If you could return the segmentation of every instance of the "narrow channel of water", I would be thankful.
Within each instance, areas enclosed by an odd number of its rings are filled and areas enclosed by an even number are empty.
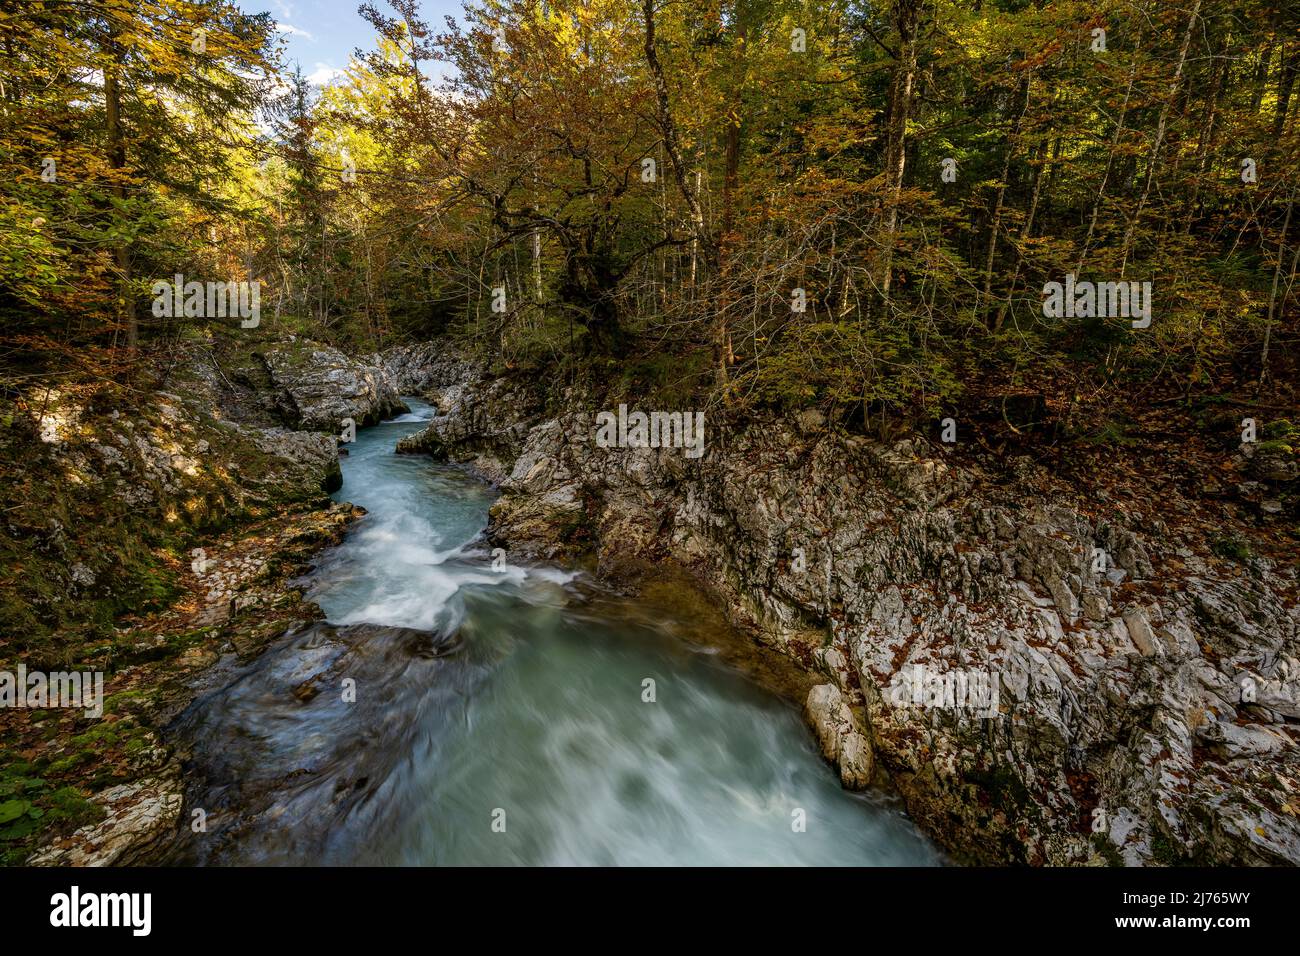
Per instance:
[[[412,414],[360,432],[342,462],[344,484],[336,496],[368,509],[340,546],[325,554],[309,580],[309,594],[327,613],[329,624],[288,636],[193,706],[181,722],[202,781],[189,797],[210,816],[209,831],[192,838],[183,855],[188,862],[260,864],[699,864],[915,865],[940,863],[940,856],[891,802],[843,791],[794,707],[677,633],[687,623],[618,598],[592,599],[592,585],[559,568],[510,565],[497,572],[481,536],[493,491],[454,467],[392,453],[397,439],[423,426],[431,407],[411,400]],[[646,702],[646,680],[654,681],[654,702]]]

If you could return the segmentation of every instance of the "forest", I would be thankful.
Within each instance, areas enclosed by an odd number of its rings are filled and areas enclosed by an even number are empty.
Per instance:
[[[0,865],[473,866],[1295,866],[1300,850],[1300,0],[364,0],[0,0]],[[1041,918],[1111,917],[1119,882],[1087,904],[1062,884],[1030,884]],[[968,877],[966,903],[1004,907],[1008,884]],[[926,907],[934,887],[900,882],[870,889]],[[315,30],[332,63],[306,64]]]
[[[998,407],[1009,425],[1046,417],[1062,435],[1121,436],[1134,403],[1266,390],[1292,402],[1300,223],[1295,221],[1300,8],[1291,0],[1004,0],[1000,2],[731,0],[488,0],[443,23],[426,23],[415,0],[360,8],[379,40],[322,89],[280,61],[272,19],[224,2],[52,0],[0,6],[0,160],[4,164],[0,283],[5,387],[53,374],[70,390],[127,387],[144,353],[178,354],[205,327],[236,324],[194,308],[160,316],[150,305],[159,279],[259,283],[262,316],[251,336],[301,334],[362,351],[452,333],[509,369],[543,369],[563,380],[592,376],[733,409],[817,407],[858,428],[919,421],[948,408]],[[1118,307],[1047,308],[1048,287],[1076,280],[1147,291],[1145,324]]]

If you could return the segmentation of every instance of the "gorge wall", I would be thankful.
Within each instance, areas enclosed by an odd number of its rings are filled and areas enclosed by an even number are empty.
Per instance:
[[[194,696],[203,674],[221,658],[254,656],[289,627],[321,617],[292,582],[320,549],[338,541],[358,510],[332,502],[327,493],[340,485],[338,434],[346,417],[361,426],[406,410],[381,370],[311,341],[271,342],[252,350],[199,339],[142,373],[148,385],[118,396],[41,388],[25,397],[33,415],[0,432],[15,473],[0,492],[6,575],[0,583],[0,658],[11,673],[19,662],[34,671],[93,670],[105,673],[103,716],[92,720],[76,710],[43,713],[0,707],[0,793],[11,798],[0,858],[7,863],[78,865],[149,862],[179,824],[183,805],[182,757],[163,741],[163,728]]]
[[[442,413],[398,448],[460,463],[501,488],[486,534],[512,560],[590,560],[603,579],[632,589],[668,564],[686,569],[756,643],[816,674],[805,713],[846,788],[892,787],[915,820],[959,859],[990,864],[1300,864],[1300,615],[1295,564],[1215,553],[1213,512],[1180,497],[1080,491],[1022,457],[994,471],[916,437],[887,444],[849,433],[813,413],[734,420],[710,412],[702,457],[674,448],[602,447],[595,441],[600,404],[578,390],[492,371],[445,342],[433,342],[354,360],[324,345],[277,342],[246,356],[195,350],[150,400],[128,416],[52,397],[24,505],[6,511],[11,534],[28,536],[24,560],[43,562],[65,587],[23,594],[9,605],[46,620],[70,619],[59,606],[117,593],[113,552],[92,536],[66,533],[96,519],[65,487],[98,488],[138,521],[165,529],[164,550],[204,541],[212,565],[201,574],[176,569],[195,606],[88,633],[85,647],[110,647],[110,726],[127,726],[146,743],[122,771],[90,781],[102,813],[95,822],[47,841],[34,863],[144,861],[183,809],[178,757],[159,743],[157,731],[193,696],[196,677],[225,654],[252,655],[291,624],[321,617],[292,586],[292,576],[356,514],[325,495],[338,481],[339,432],[346,418],[361,426],[406,410],[399,394],[424,394]],[[1239,462],[1272,499],[1295,500],[1294,471],[1244,447]],[[54,762],[81,759],[72,728],[41,743]]]
[[[916,437],[886,445],[830,426],[816,412],[709,425],[705,455],[693,461],[678,448],[599,448],[595,405],[577,393],[547,396],[539,384],[498,377],[449,353],[421,363],[420,384],[444,413],[398,449],[458,461],[501,486],[487,535],[513,558],[569,558],[594,552],[600,574],[628,583],[663,560],[685,566],[755,640],[821,674],[805,712],[847,787],[891,784],[916,820],[962,859],[987,863],[1070,864],[1299,863],[1300,636],[1296,568],[1257,557],[1237,561],[1213,553],[1202,517],[1193,502],[1125,496],[1089,499],[1022,457],[1005,473],[989,474]],[[399,376],[413,361],[408,349],[381,358]]]

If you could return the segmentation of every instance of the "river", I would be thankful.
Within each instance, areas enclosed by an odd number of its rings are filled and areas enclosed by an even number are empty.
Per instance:
[[[496,561],[482,537],[493,490],[456,467],[393,453],[396,440],[422,427],[433,412],[426,403],[408,400],[413,413],[359,432],[342,460],[343,484],[335,496],[368,509],[340,545],[324,554],[305,584],[330,623],[290,634],[196,701],[178,723],[190,749],[188,808],[203,809],[204,828],[186,838],[175,862],[220,864],[539,865],[933,865],[943,859],[890,800],[880,795],[847,793],[821,755],[795,704],[761,685],[704,642],[683,637],[692,627],[689,608],[667,610],[611,593],[577,571]]]

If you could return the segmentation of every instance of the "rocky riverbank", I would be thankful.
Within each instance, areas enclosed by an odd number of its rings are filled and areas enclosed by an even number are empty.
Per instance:
[[[1065,864],[1300,863],[1300,623],[1294,555],[1270,553],[1258,531],[1293,517],[1297,498],[1295,460],[1272,444],[1228,446],[1215,488],[1229,487],[1236,502],[1134,483],[1084,487],[1022,458],[990,463],[917,437],[885,443],[849,433],[813,413],[732,420],[710,413],[703,457],[675,448],[600,447],[595,417],[609,402],[519,377],[500,376],[441,341],[354,360],[317,343],[284,341],[248,351],[199,340],[129,404],[55,392],[29,393],[3,438],[16,469],[0,502],[7,527],[0,664],[107,671],[105,717],[95,721],[75,711],[0,711],[5,747],[0,762],[0,846],[8,862],[119,863],[150,861],[184,819],[179,760],[158,733],[193,697],[213,663],[250,658],[292,626],[321,618],[292,583],[318,550],[338,540],[357,509],[331,504],[344,419],[363,425],[405,410],[398,394],[425,393],[442,414],[398,448],[459,462],[501,487],[487,534],[513,560],[592,560],[599,575],[632,588],[685,569],[760,649],[795,660],[810,676],[805,712],[846,787],[888,786],[900,794],[913,818],[960,859],[989,863]]]
[[[381,370],[314,343],[288,340],[254,348],[203,338],[148,370],[143,388],[120,394],[36,388],[23,395],[1,437],[10,467],[2,494],[6,578],[0,584],[0,670],[104,672],[104,715],[94,719],[75,709],[0,709],[0,855],[6,863],[90,865],[149,861],[181,820],[182,793],[179,761],[159,732],[192,698],[204,671],[220,659],[252,657],[291,626],[322,616],[293,583],[319,550],[339,541],[347,524],[360,512],[327,497],[340,483],[337,436],[346,417],[365,425],[406,409]]]
[[[574,392],[557,402],[536,383],[500,377],[443,353],[421,382],[444,414],[398,448],[460,462],[501,485],[488,536],[512,555],[563,558],[593,552],[601,572],[626,582],[665,560],[687,568],[757,640],[819,674],[806,711],[846,787],[888,784],[900,792],[913,818],[960,858],[986,863],[1069,864],[1300,864],[1300,619],[1295,562],[1251,547],[1256,527],[1220,502],[1185,496],[1175,488],[1086,488],[1065,482],[1024,457],[995,468],[915,437],[886,444],[846,433],[814,413],[734,422],[711,416],[705,455],[694,461],[675,448],[604,448],[595,443],[597,403]],[[1263,520],[1296,506],[1295,464],[1270,447],[1227,450],[1224,470],[1239,472],[1241,497]],[[383,358],[395,370],[414,361],[407,350]]]

